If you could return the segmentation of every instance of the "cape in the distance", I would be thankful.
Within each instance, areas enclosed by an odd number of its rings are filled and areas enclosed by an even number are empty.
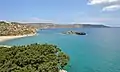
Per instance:
[[[33,26],[37,28],[40,28],[40,29],[43,28],[43,29],[46,29],[46,28],[110,28],[110,26],[107,26],[102,24],[55,24],[55,23],[24,23],[24,22],[20,23],[20,22],[7,22],[7,21],[4,21],[4,22],[6,22],[6,23],[14,23],[14,24],[25,24],[25,25],[30,25],[30,26]],[[3,22],[3,21],[2,21]]]
[[[108,26],[101,24],[62,24],[48,23],[23,23],[26,24],[30,25],[40,28],[110,28],[110,26]]]

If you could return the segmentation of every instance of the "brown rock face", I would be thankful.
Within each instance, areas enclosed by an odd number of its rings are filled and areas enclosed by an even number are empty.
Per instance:
[[[35,27],[28,25],[16,23],[12,23],[0,22],[0,36],[14,36],[19,35],[32,34],[36,33],[36,29],[37,30]]]

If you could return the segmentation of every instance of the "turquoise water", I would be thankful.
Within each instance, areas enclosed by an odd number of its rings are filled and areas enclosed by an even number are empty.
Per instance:
[[[71,59],[70,62],[71,67],[69,68],[68,72],[120,72],[120,31],[119,33],[120,29],[118,28],[83,28],[79,29],[51,29],[39,31],[39,35],[31,37],[29,37],[18,39],[8,41],[0,43],[0,44],[15,45],[21,45],[33,43],[47,43],[54,44],[58,45],[61,49],[69,55]],[[87,32],[87,35],[85,36],[70,35],[66,35],[60,34],[60,32],[67,31],[69,30],[83,31]]]

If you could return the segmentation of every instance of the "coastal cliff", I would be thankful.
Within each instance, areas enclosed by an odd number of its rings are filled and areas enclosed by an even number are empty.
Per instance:
[[[10,22],[0,21],[0,36],[16,36],[21,35],[34,34],[36,33],[37,28],[34,27],[34,26],[23,24],[18,23],[14,22]]]

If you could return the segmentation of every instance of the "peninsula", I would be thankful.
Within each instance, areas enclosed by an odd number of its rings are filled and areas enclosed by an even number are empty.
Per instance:
[[[48,23],[23,23],[29,25],[42,29],[47,29],[60,28],[110,28],[112,27],[108,26],[100,24],[94,24],[96,25],[92,24],[62,24]]]
[[[34,26],[23,24],[18,23],[14,22],[10,22],[0,21],[0,42],[3,41],[4,41],[12,39],[24,37],[28,36],[32,36],[36,34],[37,28],[34,27]]]
[[[68,55],[65,53],[59,48],[55,45],[49,44],[38,44],[37,43],[33,44],[20,46],[4,47],[0,47],[0,72],[68,72],[62,69],[64,69],[64,68],[68,63],[70,59]]]

